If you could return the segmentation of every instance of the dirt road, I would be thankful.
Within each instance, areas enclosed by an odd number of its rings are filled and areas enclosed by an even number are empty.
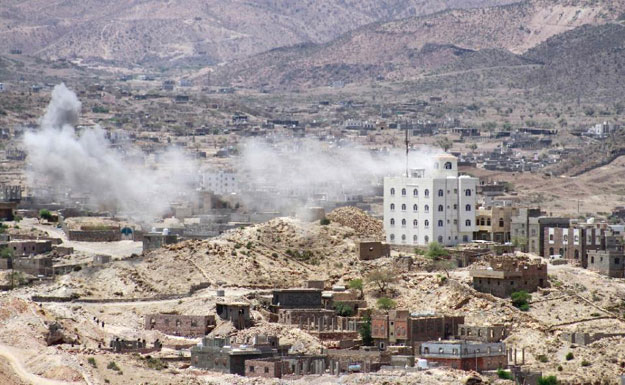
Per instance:
[[[12,349],[3,345],[0,345],[0,356],[8,360],[11,367],[17,376],[23,380],[30,383],[37,385],[58,385],[77,384],[74,382],[68,382],[48,379],[31,373],[26,370],[23,365],[15,355],[12,350]]]

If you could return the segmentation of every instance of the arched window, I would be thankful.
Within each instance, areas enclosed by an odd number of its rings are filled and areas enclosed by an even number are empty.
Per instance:
[[[439,197],[443,197],[444,195],[444,191],[441,189],[438,190],[438,195]]]
[[[480,221],[480,225],[483,226],[485,225],[485,221],[484,218],[481,218]]]
[[[401,224],[403,225],[401,226],[406,226],[406,219],[402,219]]]
[[[471,194],[471,189],[466,189],[465,192],[465,196],[471,196],[472,192]]]
[[[425,220],[424,223],[424,225],[426,228],[429,227],[429,220]]]
[[[392,203],[390,205],[390,210],[393,211],[395,210],[395,205],[396,204]]]
[[[413,211],[416,212],[418,211],[418,206],[419,205],[415,204],[413,206]]]
[[[413,189],[413,196],[417,197],[418,195],[418,189],[414,188],[416,189]]]
[[[471,211],[471,205],[469,204],[468,203],[465,207],[465,211]]]
[[[418,227],[418,220],[414,219],[416,220],[413,220],[413,225],[414,227]]]
[[[471,226],[471,221],[472,220],[468,219],[465,221],[465,225],[469,227]]]
[[[413,243],[417,243],[418,241],[418,237],[417,235],[413,235]]]
[[[429,191],[427,188],[424,192],[425,197],[429,197]]]
[[[551,255],[549,256],[554,255],[554,249],[552,246],[549,250],[549,255]]]
[[[499,227],[504,227],[504,222],[503,218],[500,218],[499,221]]]
[[[404,234],[402,234],[401,238],[403,243],[404,242],[406,241],[406,235]]]
[[[403,187],[401,191],[402,195],[402,196],[406,196],[406,189],[404,188]]]
[[[444,211],[444,207],[443,205],[439,205],[438,208],[438,212],[442,212]]]
[[[395,238],[395,235],[394,234],[390,234],[390,239],[392,242]]]
[[[452,163],[450,162],[446,162],[444,166],[445,169],[451,170],[452,168]]]
[[[564,235],[563,238],[563,240],[565,243],[568,242],[568,235]]]
[[[395,225],[395,220],[396,219],[392,218],[390,220],[390,225],[393,226]]]
[[[395,190],[396,189],[392,188],[390,190],[390,195],[393,196],[395,195]]]
[[[406,204],[402,204],[401,206],[401,210],[404,211],[406,211]]]
[[[442,220],[438,220],[438,227],[443,227],[444,221]]]
[[[429,205],[425,205],[424,208],[424,210],[427,214],[429,211]]]
[[[487,226],[491,226],[491,219],[489,218],[487,218]]]
[[[444,237],[440,236],[438,238],[438,243],[442,243],[441,244],[443,243],[443,238]]]
[[[429,236],[426,235],[424,238],[425,243],[428,244],[429,242]]]

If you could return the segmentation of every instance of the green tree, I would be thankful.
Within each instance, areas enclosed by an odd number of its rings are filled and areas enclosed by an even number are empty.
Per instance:
[[[373,344],[373,339],[371,335],[371,319],[369,315],[365,315],[363,318],[364,323],[363,321],[359,330],[359,333],[363,342],[364,347],[365,346],[372,346]]]
[[[354,279],[349,281],[348,284],[348,288],[354,290],[358,290],[359,292],[359,297],[361,300],[364,296],[364,289],[363,280],[359,278],[358,279]]]
[[[378,299],[376,305],[377,303],[378,308],[382,309],[383,310],[390,310],[395,308],[397,303],[393,300],[389,298],[385,297],[382,297]]]
[[[366,282],[373,284],[378,288],[380,292],[385,292],[390,284],[396,281],[396,274],[392,270],[388,269],[375,269],[369,273],[366,277]]]
[[[538,385],[558,385],[558,381],[556,376],[554,375],[550,375],[552,376],[540,377],[538,380]]]
[[[531,295],[526,291],[522,290],[517,292],[513,292],[511,295],[512,304],[516,307],[523,311],[525,311],[529,310],[529,305],[528,301],[531,299]]]
[[[331,221],[327,218],[326,219],[325,217],[320,220],[320,225],[325,226],[329,225]]]
[[[436,145],[440,147],[446,152],[453,146],[453,142],[448,138],[446,137],[442,137],[437,140],[436,141]]]
[[[0,258],[6,258],[4,259],[10,258],[13,256],[13,252],[10,248],[6,247],[1,249],[0,250]]]

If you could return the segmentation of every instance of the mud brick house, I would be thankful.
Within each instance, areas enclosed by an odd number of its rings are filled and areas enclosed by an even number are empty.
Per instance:
[[[29,274],[35,276],[43,275],[44,276],[50,276],[54,275],[54,271],[52,258],[48,257],[22,257],[20,258],[12,258],[12,267],[14,270]]]
[[[189,337],[202,337],[209,333],[215,326],[215,316],[197,316],[170,314],[151,314],[145,316],[145,330],[157,330],[166,334]]]
[[[523,290],[530,292],[536,291],[540,287],[547,287],[548,283],[547,266],[538,260],[532,261],[525,259],[503,257],[491,259],[491,267],[487,269],[470,270],[470,274],[473,278],[473,287],[478,291],[491,294],[500,298],[508,297],[511,293]]]
[[[381,349],[385,349],[389,346],[393,345],[408,346],[418,352],[418,346],[423,342],[438,339],[445,339],[457,335],[459,325],[464,324],[464,316],[454,316],[436,315],[432,313],[415,313],[411,314],[408,310],[394,310],[387,313],[374,313],[371,317],[371,334],[375,344]]]
[[[469,371],[474,370],[479,372],[483,371],[494,370],[507,367],[508,361],[506,348],[504,342],[484,343],[465,341],[432,341],[422,343],[418,354],[423,358],[431,362],[436,362],[442,365],[457,369]]]
[[[390,257],[390,245],[382,242],[376,241],[360,241],[356,243],[356,253],[360,260],[371,260],[380,258],[385,257]]]
[[[296,378],[305,375],[312,375],[310,374],[320,375],[324,374],[327,366],[327,356],[287,356],[285,357],[277,357],[258,359],[247,360],[245,363],[245,377],[251,377],[274,378]]]
[[[486,342],[488,343],[493,342],[500,342],[508,336],[506,327],[500,324],[487,326],[476,326],[464,324],[460,325],[457,337],[461,340]]]
[[[222,319],[227,321],[231,321],[237,329],[243,329],[248,327],[252,325],[252,322],[250,314],[250,304],[246,303],[238,303],[235,302],[231,303],[216,303],[216,312],[218,316]]]
[[[228,338],[210,338],[204,337],[200,345],[191,348],[191,365],[198,368],[232,374],[245,375],[245,364],[247,360],[251,360],[272,357],[278,355],[278,337],[258,336],[255,337],[252,344],[232,344]]]

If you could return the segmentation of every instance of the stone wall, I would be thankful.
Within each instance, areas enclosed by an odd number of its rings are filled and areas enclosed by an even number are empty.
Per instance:
[[[68,239],[73,241],[92,242],[111,242],[120,241],[122,235],[119,229],[114,230],[69,230],[67,233]]]
[[[215,316],[193,316],[169,314],[151,314],[145,316],[145,330],[157,330],[166,334],[189,337],[202,337],[209,333],[215,326]]]

